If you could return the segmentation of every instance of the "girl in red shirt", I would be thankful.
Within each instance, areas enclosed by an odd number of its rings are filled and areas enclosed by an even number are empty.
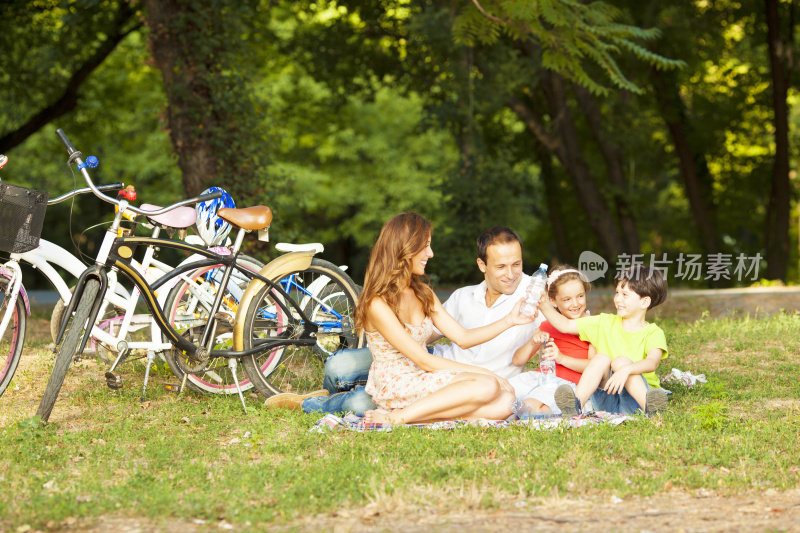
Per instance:
[[[562,384],[569,384],[574,389],[588,363],[592,346],[587,342],[580,340],[578,336],[559,332],[546,320],[533,334],[530,340],[515,351],[512,361],[514,365],[522,367],[543,347],[541,359],[556,361],[556,377],[545,381],[538,370],[523,373],[508,380],[515,389],[518,405],[523,405],[520,413],[533,414],[561,414],[554,400],[555,389]],[[586,307],[586,295],[592,286],[582,273],[570,266],[561,265],[552,269],[547,281],[547,292],[551,303],[563,315],[571,319],[576,319],[588,314]]]

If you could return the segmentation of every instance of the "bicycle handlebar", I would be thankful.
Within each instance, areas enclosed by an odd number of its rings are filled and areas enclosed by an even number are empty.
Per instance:
[[[86,188],[77,189],[64,194],[58,197],[48,200],[48,205],[52,205],[63,201],[78,195],[93,192],[90,188],[86,187]],[[124,188],[124,183],[119,182],[105,185],[98,185],[97,189],[102,191],[109,190],[118,190]]]
[[[82,165],[82,154],[72,144],[62,129],[60,127],[55,131],[57,136],[67,150],[69,156],[68,163],[76,163],[89,187],[89,189],[95,196],[108,203],[119,206],[121,202],[102,193],[100,189],[94,184],[85,166]],[[129,205],[124,206],[126,209],[140,215],[149,216],[154,216],[166,213],[178,207],[205,201],[221,197],[223,193],[219,191],[183,200],[157,210],[145,210]]]

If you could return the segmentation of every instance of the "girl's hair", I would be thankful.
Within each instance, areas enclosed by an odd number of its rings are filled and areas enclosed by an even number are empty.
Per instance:
[[[355,315],[355,321],[358,332],[365,329],[367,310],[373,299],[382,298],[398,316],[400,294],[404,288],[410,286],[422,305],[424,314],[429,317],[433,310],[434,298],[427,276],[413,275],[412,270],[412,258],[427,246],[428,240],[432,234],[432,224],[420,215],[415,213],[401,213],[388,220],[384,225],[371,252],[365,275],[364,286],[357,305]]]
[[[550,299],[555,299],[559,287],[568,281],[575,280],[579,281],[583,284],[584,288],[587,293],[591,290],[591,284],[585,276],[574,267],[567,265],[558,265],[552,269],[548,277],[547,286],[547,292]]]

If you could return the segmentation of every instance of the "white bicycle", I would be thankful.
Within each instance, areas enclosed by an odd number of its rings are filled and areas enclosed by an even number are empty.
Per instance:
[[[171,355],[172,344],[163,335],[152,315],[136,312],[140,292],[138,286],[129,291],[119,284],[116,270],[108,272],[108,287],[90,335],[88,349],[113,366],[105,373],[108,386],[115,390],[122,386],[122,378],[117,372],[118,365],[126,360],[148,358],[141,396],[145,395],[152,364],[159,355],[178,378],[200,392],[218,394],[234,394],[254,387],[248,379],[236,382],[236,368],[231,368],[231,360],[219,359],[201,372],[186,375]],[[0,241],[0,249],[11,253],[11,259],[0,267],[0,287],[3,291],[0,328],[0,356],[3,362],[0,377],[0,396],[10,382],[20,359],[26,331],[26,318],[30,313],[29,302],[22,281],[20,262],[25,262],[42,272],[60,295],[51,317],[51,331],[54,341],[64,318],[64,312],[72,296],[68,283],[61,277],[55,267],[62,268],[77,279],[85,269],[85,265],[67,250],[45,239],[35,240],[17,232],[5,248]],[[211,307],[222,277],[222,266],[210,265],[199,271],[183,274],[162,285],[157,294],[158,303],[169,312],[174,325],[185,328],[207,321],[204,311]],[[325,356],[329,350],[330,339],[338,339],[342,317],[330,316],[330,307],[324,304],[339,297],[326,276],[319,276],[304,286],[298,276],[292,275],[281,281],[285,291],[300,294],[300,306],[314,316],[319,328],[318,342],[314,349]],[[164,214],[147,218],[151,224],[139,223],[152,229],[151,238],[157,238],[163,230],[183,230],[195,224],[198,208],[180,207]],[[3,227],[18,227],[18,211],[28,211],[31,193],[47,194],[3,184],[0,206],[8,217],[17,219]],[[140,262],[131,261],[137,271],[151,284],[174,268],[155,257],[155,247],[148,246]],[[235,270],[228,281],[223,310],[233,317],[249,279]],[[51,205],[92,190],[86,188],[66,194],[41,205],[38,228],[26,226],[31,235],[39,233],[45,205]],[[209,246],[224,240],[228,233],[218,229],[208,236],[208,227],[198,224],[198,231]],[[279,243],[275,248],[288,252],[306,251],[321,252],[322,244],[298,245]],[[265,265],[253,258],[239,254],[237,263],[248,270],[257,272]],[[232,332],[218,334],[218,343],[232,344]],[[199,260],[198,254],[183,260],[178,267]],[[122,188],[122,183],[101,187],[105,190]],[[214,246],[216,253],[226,253],[226,246]],[[153,211],[160,207],[143,204],[142,209]],[[219,221],[205,219],[207,223],[219,225]],[[2,156],[0,167],[8,160]]]

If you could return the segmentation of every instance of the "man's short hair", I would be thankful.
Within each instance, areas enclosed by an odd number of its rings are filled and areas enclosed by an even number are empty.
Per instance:
[[[651,301],[649,309],[651,309],[662,303],[666,299],[668,290],[667,283],[661,271],[641,264],[634,264],[616,274],[615,279],[615,287],[621,283],[626,283],[631,290],[641,297],[650,297]]]
[[[502,226],[495,226],[484,231],[477,239],[477,252],[478,256],[485,264],[487,260],[487,250],[490,245],[499,244],[503,244],[511,242],[518,242],[522,248],[522,243],[518,234],[510,228]]]

